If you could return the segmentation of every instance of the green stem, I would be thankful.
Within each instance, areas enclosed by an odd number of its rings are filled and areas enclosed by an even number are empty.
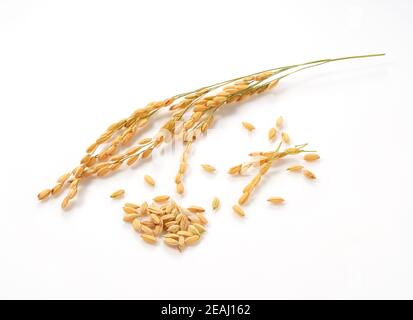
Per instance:
[[[277,78],[277,79],[281,79],[295,73],[305,69],[314,67],[331,62],[346,60],[353,59],[367,58],[372,57],[383,56],[386,54],[382,53],[384,54],[373,54],[369,55],[353,56],[339,58],[331,59],[327,59],[315,61],[294,66],[293,68],[303,66],[305,67],[301,68],[300,68]]]
[[[377,57],[386,55],[384,53],[379,53],[381,54],[376,54],[362,55],[342,57],[330,59],[326,59],[316,60],[300,64],[286,66],[269,69],[240,77],[225,81],[216,83],[212,85],[203,87],[195,90],[174,96],[175,98],[179,98],[197,91],[209,88],[217,88],[223,85],[239,80],[243,78],[257,75],[266,72],[274,72],[278,70],[282,70],[277,73],[289,70],[290,69],[305,66],[304,68],[301,68],[278,78],[281,79],[289,75],[308,68],[313,67],[327,63],[332,62],[345,60],[366,58]]]

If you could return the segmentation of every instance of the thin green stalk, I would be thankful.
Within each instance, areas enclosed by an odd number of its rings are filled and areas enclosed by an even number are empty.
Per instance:
[[[362,55],[342,57],[330,59],[324,59],[307,62],[305,63],[286,66],[274,68],[269,69],[244,76],[221,82],[216,83],[212,85],[199,88],[195,90],[174,96],[177,99],[200,90],[211,88],[217,88],[223,85],[239,80],[243,78],[257,75],[266,72],[274,72],[278,70],[282,70],[277,72],[277,73],[285,71],[302,66],[307,66],[296,70],[283,76],[277,79],[280,79],[289,75],[307,68],[313,67],[327,63],[332,62],[346,60],[367,58],[383,56],[386,54],[381,52],[380,54],[376,54]]]

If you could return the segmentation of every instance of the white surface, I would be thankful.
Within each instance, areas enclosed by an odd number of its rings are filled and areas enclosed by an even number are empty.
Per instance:
[[[413,298],[412,137],[412,1],[157,1],[22,1],[0,0],[0,94],[2,150],[1,162],[0,243],[0,298],[351,298]],[[95,180],[82,190],[74,208],[66,214],[60,210],[60,201],[37,203],[36,194],[77,163],[85,148],[110,124],[150,101],[163,98],[208,84],[272,67],[324,58],[385,52],[387,57],[335,63],[303,72],[286,79],[277,90],[236,107],[219,120],[206,138],[197,142],[190,160],[191,169],[186,179],[187,193],[181,203],[208,206],[213,196],[218,195],[224,204],[218,213],[210,213],[209,232],[199,245],[180,254],[162,245],[151,247],[143,243],[127,224],[122,222],[121,203],[109,199],[108,195],[120,186],[127,190],[127,200],[142,201],[162,193],[173,193],[179,154],[168,149],[152,161],[104,180]],[[225,174],[227,168],[246,159],[248,152],[272,147],[266,140],[266,133],[279,114],[285,116],[288,131],[296,143],[308,142],[321,153],[322,161],[311,165],[319,179],[315,184],[277,168],[259,189],[247,209],[248,216],[241,221],[230,209],[249,178],[232,179]],[[265,200],[269,195],[280,195],[288,200],[284,207],[270,207]],[[219,174],[209,177],[198,168],[201,163],[210,163],[218,168]],[[141,179],[148,172],[159,182],[155,190],[145,187]],[[252,122],[258,129],[250,137],[239,125],[244,119]]]

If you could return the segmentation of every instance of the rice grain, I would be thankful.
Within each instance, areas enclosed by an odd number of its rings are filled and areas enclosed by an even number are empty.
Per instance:
[[[156,244],[157,240],[153,235],[147,234],[142,234],[141,237],[146,243],[151,244]]]
[[[232,207],[234,212],[238,214],[238,215],[243,217],[245,216],[245,212],[239,205],[235,205]]]
[[[279,197],[271,197],[266,200],[272,204],[282,204],[285,200],[283,198]]]
[[[306,154],[305,154],[303,158],[305,159],[303,160],[310,162],[315,161],[321,158],[320,157],[318,154],[312,153],[308,153]]]
[[[212,173],[216,171],[216,170],[217,169],[212,166],[208,164],[203,164],[201,165],[204,170],[209,173]]]
[[[249,132],[253,132],[251,131],[255,130],[255,128],[251,123],[247,122],[242,122],[243,127],[249,131]]]
[[[153,187],[154,185],[155,187],[155,181],[151,176],[147,175],[144,176],[144,181],[149,185]]]
[[[125,190],[124,189],[120,189],[112,193],[110,197],[113,199],[119,199],[123,197],[125,193]]]

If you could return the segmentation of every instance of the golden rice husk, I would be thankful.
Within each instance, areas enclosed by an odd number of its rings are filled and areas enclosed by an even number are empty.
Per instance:
[[[232,208],[234,212],[238,214],[240,216],[244,217],[245,215],[245,211],[238,205],[234,205]]]
[[[288,167],[287,170],[293,172],[297,172],[301,171],[304,167],[301,165],[295,165]]]
[[[318,154],[314,153],[309,153],[305,154],[303,158],[305,161],[309,161],[309,162],[318,160],[319,158],[320,160],[320,156]]]
[[[154,244],[158,241],[157,240],[153,235],[147,234],[142,234],[141,237],[146,243],[150,244]]]
[[[160,203],[164,202],[170,199],[171,198],[167,195],[159,195],[153,198],[153,199],[155,202]]]
[[[46,189],[42,190],[38,195],[38,199],[40,200],[44,200],[47,199],[50,195],[52,191],[51,189]]]
[[[147,175],[144,176],[144,180],[148,185],[152,186],[155,186],[155,181],[151,176]]]
[[[216,168],[208,164],[201,164],[201,166],[206,172],[211,173],[215,172],[216,170]]]
[[[271,197],[266,200],[272,204],[282,204],[285,200],[283,198],[279,197]]]
[[[116,191],[111,194],[110,197],[113,199],[119,199],[123,197],[125,193],[125,190],[124,189],[120,189]]]
[[[255,130],[255,128],[251,123],[247,122],[243,121],[245,122],[242,122],[243,127],[249,131],[251,132],[251,131]]]
[[[220,205],[220,201],[219,198],[215,197],[214,198],[212,201],[212,208],[213,210],[217,210],[218,209]]]
[[[316,177],[313,172],[312,172],[309,170],[305,169],[303,172],[303,174],[306,178],[311,179],[316,179]]]

